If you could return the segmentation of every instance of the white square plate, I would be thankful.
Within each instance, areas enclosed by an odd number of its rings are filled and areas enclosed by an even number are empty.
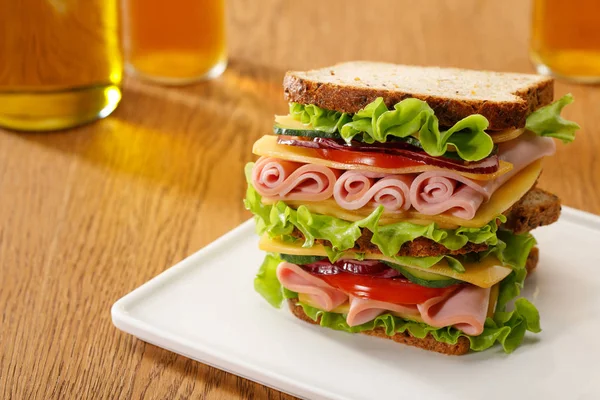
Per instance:
[[[285,306],[280,310],[273,308],[253,290],[253,279],[265,255],[258,250],[253,221],[248,221],[200,251],[164,272],[116,302],[112,309],[113,322],[120,329],[148,342],[199,361],[298,396],[314,399],[491,399],[539,398],[600,399],[600,217],[564,207],[561,219],[553,225],[535,231],[541,251],[538,269],[529,279],[525,293],[540,310],[543,332],[538,335],[528,334],[522,346],[508,356],[497,346],[487,351],[458,357],[446,356],[363,335],[340,332],[308,324],[293,317]]]

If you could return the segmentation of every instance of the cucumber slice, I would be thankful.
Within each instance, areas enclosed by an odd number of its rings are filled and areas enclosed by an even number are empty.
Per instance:
[[[342,139],[338,132],[332,133],[328,133],[316,130],[309,124],[307,125],[295,120],[291,116],[288,115],[284,116],[276,116],[273,131],[276,135],[296,136],[313,138],[318,137],[334,139]]]
[[[326,258],[327,257],[319,256],[304,256],[296,255],[280,254],[280,258],[285,261],[295,264],[300,265],[305,265],[320,261]]]
[[[390,267],[395,269],[404,275],[407,279],[416,284],[427,287],[434,288],[441,288],[453,285],[459,283],[460,281],[456,279],[410,267],[400,265],[384,261],[384,263]]]

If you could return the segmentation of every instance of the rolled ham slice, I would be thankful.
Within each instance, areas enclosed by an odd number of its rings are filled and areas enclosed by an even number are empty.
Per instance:
[[[349,170],[345,172],[340,176],[335,184],[333,192],[333,196],[337,203],[343,208],[349,210],[355,210],[363,207],[370,203],[376,206],[383,205],[386,210],[392,212],[400,212],[408,210],[411,206],[410,197],[409,199],[410,186],[414,178],[413,174],[399,175],[389,175],[370,172]]]
[[[498,150],[499,158],[513,164],[513,169],[507,173],[495,179],[490,181],[484,186],[484,190],[489,193],[492,193],[517,173],[533,162],[543,157],[553,155],[556,150],[556,144],[552,138],[539,136],[530,133],[526,133],[517,139],[499,144]]]
[[[424,322],[435,327],[440,327],[453,326],[467,334],[476,336],[482,333],[487,313],[491,288],[480,288],[473,285],[466,285],[461,288],[445,299],[434,298],[427,301],[422,304],[416,305]]]
[[[295,292],[305,294],[309,297],[310,301],[324,311],[330,311],[343,304],[348,300],[348,296],[344,293],[337,289],[332,287],[322,280],[305,271],[298,265],[286,262],[281,262],[276,269],[276,274],[279,281],[283,287]]]
[[[331,198],[336,180],[339,175],[338,171],[321,165],[311,164],[304,164],[268,157],[261,157],[255,164],[252,171],[252,185],[261,196],[286,200],[319,201]]]
[[[483,202],[485,197],[481,190],[481,186],[468,179],[457,174],[440,171],[431,171],[419,175],[413,182],[410,191],[410,199],[413,206],[418,212],[427,215],[436,215],[451,210],[451,214],[457,217],[468,220],[474,218],[479,207]]]
[[[371,321],[381,314],[391,311],[408,318],[413,317],[419,317],[420,313],[416,306],[412,305],[400,305],[384,302],[356,297],[354,296],[349,296],[349,311],[347,315],[346,320],[349,326],[357,326]]]
[[[484,182],[472,180],[453,172],[441,170],[422,173],[415,178],[410,188],[410,200],[414,208],[419,212],[426,215],[436,215],[448,211],[453,215],[463,219],[472,219],[483,202],[487,201],[499,187],[531,163],[545,156],[552,155],[555,151],[555,142],[550,138],[537,136],[530,134],[525,134],[518,139],[499,144],[499,159],[512,163],[514,168],[507,173],[493,180]]]

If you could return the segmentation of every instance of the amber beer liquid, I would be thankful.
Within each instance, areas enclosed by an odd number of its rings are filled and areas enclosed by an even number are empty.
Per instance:
[[[569,78],[583,82],[600,82],[600,0],[534,0],[530,52],[531,59],[536,65],[540,73],[547,73]]]
[[[142,77],[169,84],[180,84],[220,75],[225,68],[227,58],[226,49],[224,0],[123,0],[124,51],[127,62],[127,69]]]
[[[119,40],[118,19],[118,0],[0,0],[0,127],[21,130],[51,130],[72,127],[107,115],[115,109],[121,97],[122,58]]]

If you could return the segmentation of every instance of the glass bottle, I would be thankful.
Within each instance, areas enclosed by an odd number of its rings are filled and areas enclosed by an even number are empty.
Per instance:
[[[107,116],[116,108],[121,98],[121,85],[123,65],[119,38],[118,15],[118,0],[0,0],[0,127],[28,131],[65,129]]]

